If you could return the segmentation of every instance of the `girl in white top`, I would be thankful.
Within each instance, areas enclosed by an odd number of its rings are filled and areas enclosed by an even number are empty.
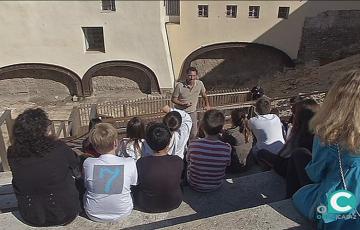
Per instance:
[[[144,124],[140,118],[136,117],[134,117],[128,122],[126,131],[127,135],[127,137],[122,139],[120,143],[118,155],[120,156],[133,158],[135,161],[139,159],[142,155],[142,151],[144,146],[144,142],[145,128]]]

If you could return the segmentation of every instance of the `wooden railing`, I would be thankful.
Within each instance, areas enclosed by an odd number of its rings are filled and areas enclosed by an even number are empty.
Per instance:
[[[11,110],[5,110],[3,114],[1,115],[0,120],[0,154],[2,169],[4,171],[9,171],[10,169],[7,158],[7,149],[10,144],[11,146],[12,140],[12,136],[13,120],[11,116]],[[4,133],[4,125],[5,123],[6,129]]]
[[[80,126],[87,126],[91,119],[99,116],[103,118],[128,118],[130,117],[148,115],[161,113],[161,109],[166,105],[173,106],[171,100],[171,95],[166,95],[164,96],[150,97],[133,100],[121,101],[115,101],[96,104],[86,104],[76,108],[78,114]],[[246,89],[235,89],[233,90],[225,90],[209,92],[208,97],[210,105],[214,108],[234,105],[239,105],[250,100],[250,91]],[[197,109],[200,112],[205,105],[203,98],[199,96],[199,101]]]
[[[7,158],[7,150],[13,141],[12,133],[14,120],[12,119],[11,110],[6,110],[0,117],[0,156],[2,168],[3,171],[9,171],[10,169]],[[76,137],[80,133],[79,128],[79,118],[73,116],[77,114],[72,113],[69,118],[69,120],[52,120],[50,126],[49,130],[49,134],[57,138],[61,138]]]

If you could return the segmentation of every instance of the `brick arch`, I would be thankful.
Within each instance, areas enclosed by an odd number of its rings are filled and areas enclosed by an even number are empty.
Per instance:
[[[217,50],[222,49],[241,48],[250,47],[256,47],[260,48],[273,50],[275,52],[280,53],[283,58],[285,65],[289,67],[293,67],[294,63],[292,59],[284,52],[278,49],[271,46],[256,43],[238,42],[231,42],[227,43],[218,43],[205,46],[203,46],[200,48],[194,51],[186,57],[181,67],[180,72],[179,79],[182,79],[185,75],[186,69],[190,66],[192,61],[196,60],[197,57],[208,52]]]
[[[128,61],[108,61],[106,62],[100,63],[93,66],[87,70],[82,79],[82,83],[84,91],[84,96],[89,96],[92,94],[93,90],[92,78],[97,76],[101,76],[104,72],[109,73],[117,77],[124,77],[134,81],[138,84],[141,91],[145,93],[160,92],[158,81],[156,76],[152,70],[144,65],[136,62]],[[134,71],[133,72],[141,73],[146,78],[144,79],[135,78],[130,74],[126,74],[123,76],[117,76],[121,71],[128,72]],[[119,69],[117,70],[110,70],[114,67]]]
[[[74,72],[66,68],[59,66],[50,64],[38,63],[22,63],[20,64],[16,64],[0,68],[0,80],[29,77],[36,79],[46,79],[55,81],[60,83],[64,85],[68,88],[71,95],[83,96],[82,86],[80,77]]]

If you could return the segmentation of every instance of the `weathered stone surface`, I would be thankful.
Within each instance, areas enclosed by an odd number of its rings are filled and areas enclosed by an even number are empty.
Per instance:
[[[322,65],[360,53],[360,10],[330,10],[322,13],[314,17],[310,17],[305,19],[301,44],[298,55],[299,62],[304,63],[312,63],[317,62],[318,64]]]

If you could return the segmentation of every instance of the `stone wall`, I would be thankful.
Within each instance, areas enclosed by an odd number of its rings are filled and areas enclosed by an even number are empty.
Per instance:
[[[360,10],[337,10],[335,11],[327,11],[320,14],[315,17],[310,17],[305,19],[301,43],[298,55],[298,61],[304,64],[312,62],[316,62],[321,65],[345,58],[352,55],[360,53]]]
[[[207,90],[233,89],[236,88],[251,88],[255,85],[260,84],[267,81],[271,81],[273,75],[283,71],[284,67],[291,65],[286,57],[280,52],[270,47],[253,45],[249,45],[242,48],[235,48],[219,49],[205,53],[197,57],[190,65],[197,68],[199,72],[199,76],[204,83]]]

